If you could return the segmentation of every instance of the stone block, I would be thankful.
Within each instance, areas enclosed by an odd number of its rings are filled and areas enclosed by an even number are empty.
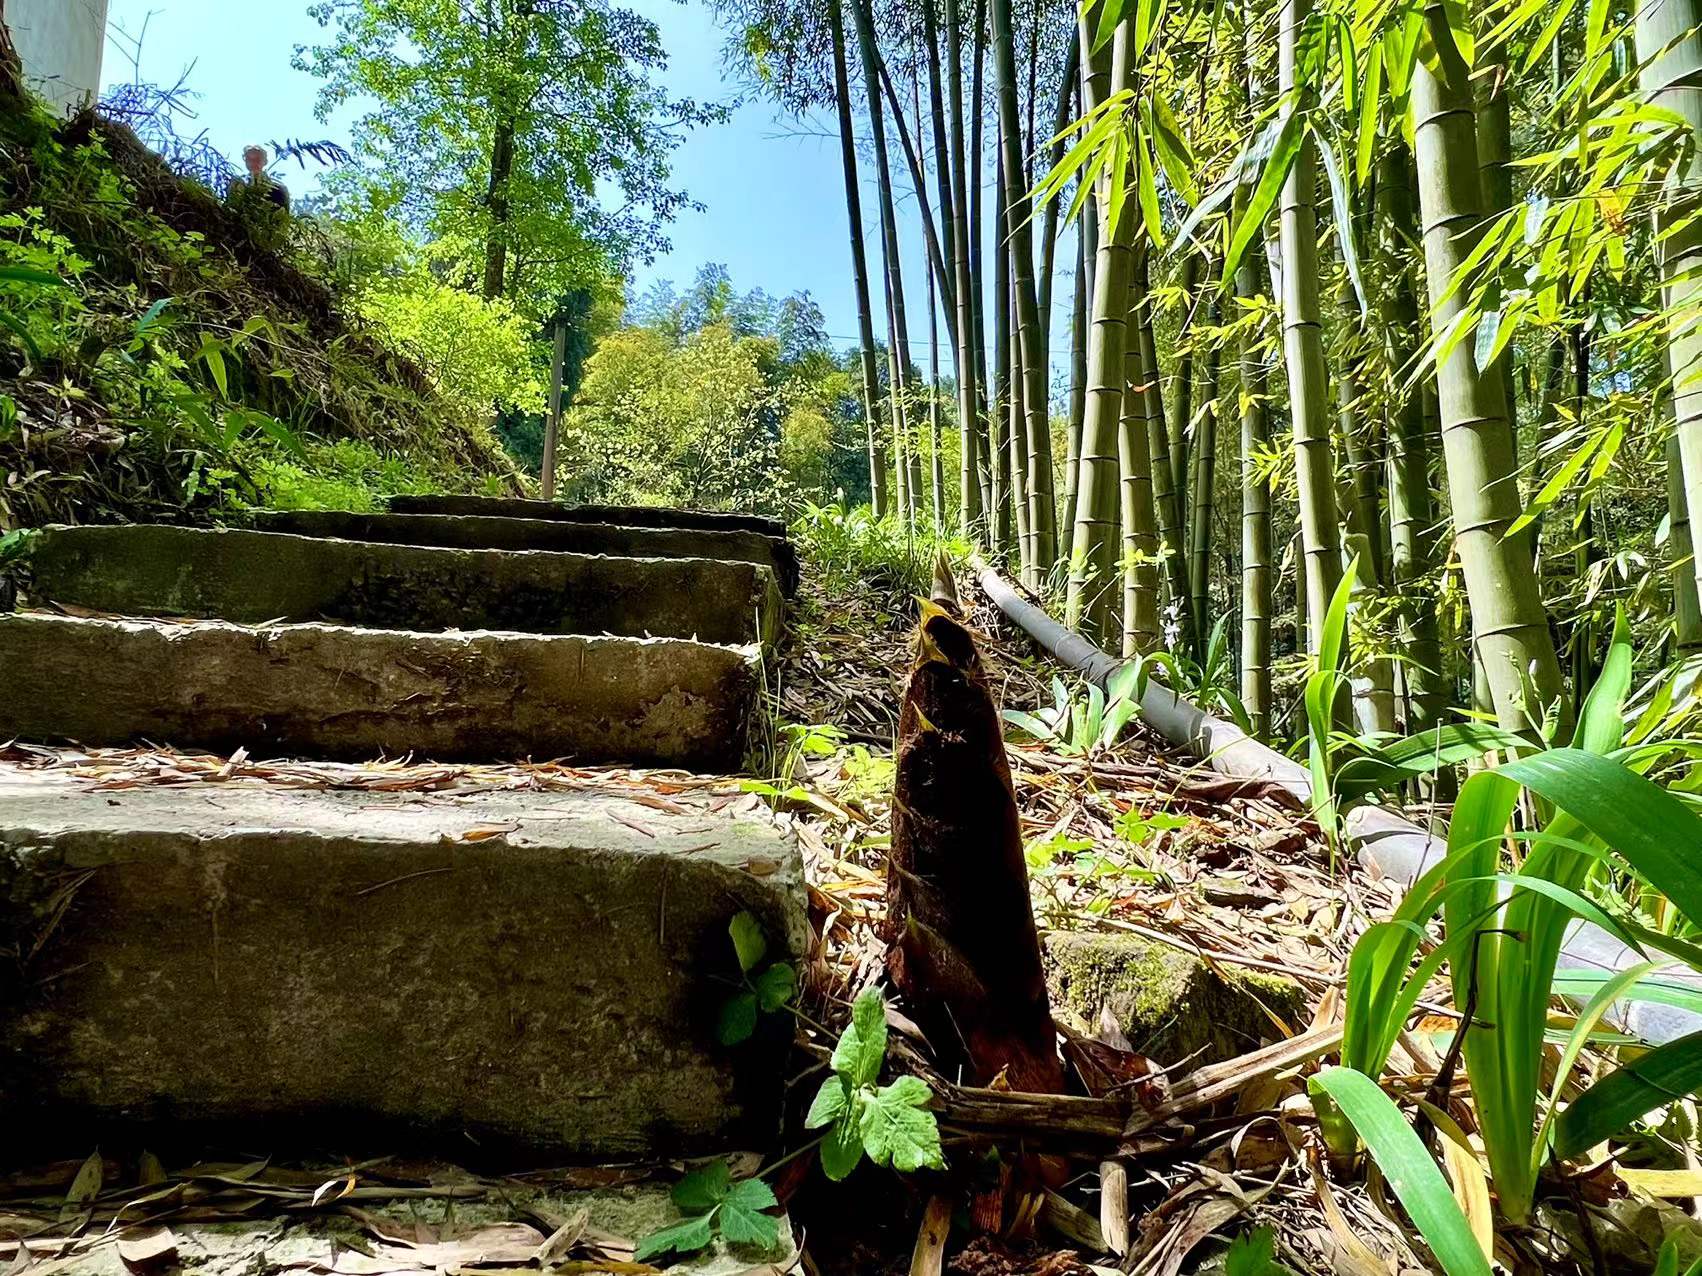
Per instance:
[[[795,841],[763,815],[730,817],[699,806],[662,809],[620,791],[443,794],[311,791],[246,780],[109,790],[58,772],[0,766],[0,939],[15,956],[0,973],[0,1097],[8,1113],[8,1148],[86,1140],[144,1126],[176,1144],[215,1132],[226,1145],[280,1148],[328,1138],[341,1148],[377,1138],[479,1149],[525,1148],[574,1159],[662,1158],[766,1144],[776,1134],[792,1023],[785,1013],[766,1017],[752,1040],[733,1048],[717,1043],[716,1018],[739,974],[727,924],[741,909],[756,914],[775,957],[798,958],[807,940],[803,872]]]
[[[387,514],[316,510],[312,511],[262,511],[253,516],[256,529],[305,536],[440,547],[554,551],[642,558],[711,558],[755,563],[771,568],[787,594],[796,591],[799,565],[794,548],[784,538],[741,530],[652,527],[474,515]]]
[[[570,506],[562,503],[520,498],[493,498],[458,495],[400,495],[389,498],[388,507],[394,513],[456,515],[484,515],[657,527],[746,530],[773,536],[786,536],[785,521],[767,516],[681,508],[595,504]]]
[[[360,759],[411,753],[444,761],[566,757],[583,762],[629,762],[728,772],[740,769],[761,686],[757,648],[720,646],[681,640],[494,633],[424,633],[311,624],[246,627],[225,623],[86,618],[24,612],[0,615],[0,737],[115,745],[143,739],[227,751],[243,746],[258,757],[291,753]]]
[[[47,528],[32,542],[29,558],[32,598],[125,615],[181,615],[245,623],[330,620],[360,626],[421,630],[474,629],[686,638],[718,643],[770,641],[777,635],[782,604],[773,571],[752,563],[690,558],[620,558],[551,552],[447,548],[334,540],[246,530],[127,525]]]

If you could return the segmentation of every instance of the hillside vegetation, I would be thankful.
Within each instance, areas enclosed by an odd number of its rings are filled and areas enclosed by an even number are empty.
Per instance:
[[[517,491],[518,479],[490,430],[487,413],[439,389],[438,379],[371,324],[355,317],[331,283],[333,247],[323,242],[315,260],[312,222],[281,228],[174,173],[125,126],[86,112],[64,122],[8,84],[0,86],[0,323],[7,331],[0,358],[0,532],[58,521],[212,517],[254,504],[368,506],[387,491],[423,489]]]

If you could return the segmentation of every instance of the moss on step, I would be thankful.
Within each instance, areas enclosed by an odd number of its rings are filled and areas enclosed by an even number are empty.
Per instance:
[[[1223,965],[1209,966],[1200,958],[1171,946],[1128,934],[1052,933],[1045,938],[1044,952],[1048,986],[1056,1009],[1066,1010],[1089,1025],[1097,1024],[1102,1008],[1108,1007],[1137,1050],[1168,1066],[1200,1051],[1199,1063],[1230,1058],[1257,1047],[1260,1041],[1278,1034],[1271,1015],[1296,1028],[1304,1008],[1304,995],[1298,984],[1281,977]]]

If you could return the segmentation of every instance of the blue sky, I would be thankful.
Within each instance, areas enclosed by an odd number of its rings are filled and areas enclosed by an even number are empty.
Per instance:
[[[724,262],[740,289],[760,287],[776,296],[807,290],[824,310],[829,332],[841,345],[855,340],[856,320],[838,146],[832,118],[799,120],[778,115],[767,102],[741,105],[729,123],[692,132],[674,155],[675,180],[706,208],[684,212],[669,230],[671,252],[636,273],[634,295],[658,277],[684,284],[707,262]],[[180,132],[206,131],[211,141],[235,161],[249,139],[329,137],[346,143],[355,112],[352,108],[322,125],[312,114],[318,81],[290,67],[295,45],[320,41],[324,33],[307,14],[304,0],[111,0],[104,78],[107,85],[131,79],[135,37],[142,36],[140,73],[143,80],[168,84],[193,63],[187,84],[198,96],[198,117]],[[721,62],[724,36],[701,0],[629,0],[658,23],[670,63],[665,82],[673,94],[726,102],[737,92]],[[920,226],[910,217],[901,227],[914,359],[926,367],[925,277]],[[864,164],[864,235],[872,265],[879,261],[873,174]],[[298,193],[313,189],[316,176],[289,168],[279,174]],[[1057,282],[1059,328],[1067,330],[1068,276]],[[874,291],[877,333],[885,336],[880,289]]]

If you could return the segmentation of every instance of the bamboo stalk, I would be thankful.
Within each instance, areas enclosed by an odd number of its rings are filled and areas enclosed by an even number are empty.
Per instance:
[[[835,83],[835,98],[853,266],[854,288],[858,311],[859,337],[859,365],[861,370],[867,441],[871,509],[876,518],[884,517],[887,511],[886,462],[879,409],[879,393],[868,285],[868,273],[863,240],[861,203],[850,102],[843,23],[839,0],[831,0],[827,6],[832,43]]]
[[[1087,375],[1066,611],[1069,621],[1101,634],[1108,629],[1110,592],[1115,571],[1114,548],[1118,519],[1119,437],[1125,369],[1124,364],[1134,220],[1131,210],[1114,227],[1100,226],[1087,356]],[[1126,89],[1133,67],[1127,23],[1119,25],[1110,49],[1090,53],[1083,60],[1088,69],[1087,93],[1090,109],[1110,93]],[[1078,22],[1078,38],[1087,45],[1097,20],[1097,9],[1090,9]],[[1103,197],[1098,201],[1102,217],[1108,205]]]
[[[1487,679],[1499,725],[1511,730],[1532,730],[1553,707],[1558,709],[1562,739],[1570,720],[1560,669],[1531,562],[1528,534],[1508,534],[1521,509],[1502,377],[1478,371],[1471,342],[1457,344],[1437,369],[1442,438],[1457,547],[1471,607],[1475,650]],[[1438,52],[1436,73],[1420,60],[1414,72],[1412,98],[1427,279],[1434,330],[1446,330],[1467,302],[1462,292],[1449,293],[1450,283],[1481,233],[1483,204],[1478,187],[1477,150],[1469,72],[1454,46],[1441,0],[1426,6],[1425,19]]]
[[[1334,454],[1327,403],[1327,379],[1320,308],[1315,195],[1317,159],[1314,140],[1307,134],[1292,164],[1280,196],[1280,235],[1283,264],[1282,319],[1300,512],[1309,639],[1314,652],[1324,628],[1324,618],[1343,572],[1336,497]],[[1279,91],[1285,96],[1307,92],[1297,81],[1298,41],[1311,9],[1311,0],[1283,0],[1279,36]]]

